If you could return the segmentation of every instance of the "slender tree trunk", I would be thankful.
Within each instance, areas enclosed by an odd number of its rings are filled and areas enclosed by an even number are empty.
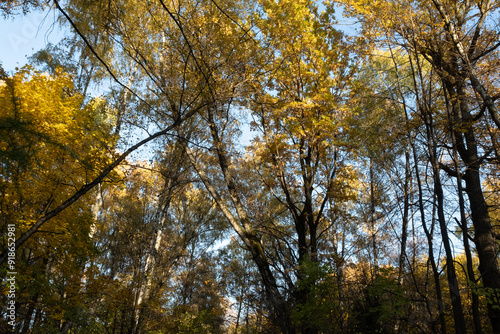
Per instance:
[[[238,308],[236,321],[235,328],[235,332],[233,333],[237,334],[240,320],[242,307],[243,305],[244,286],[242,284],[240,293],[241,295],[241,299],[238,303]]]
[[[22,333],[29,333],[31,322],[38,300],[40,294],[37,292],[34,297],[29,306],[27,312],[23,325],[21,332]]]
[[[160,228],[157,228],[151,241],[151,245],[147,256],[143,274],[144,275],[142,284],[140,285],[135,304],[134,315],[134,322],[133,329],[132,333],[135,334],[139,333],[140,326],[141,320],[141,315],[143,311],[144,307],[144,303],[148,302],[151,287],[153,280],[154,273],[156,261],[156,255],[159,249],[162,239],[162,232]],[[161,222],[160,227],[164,224]]]
[[[429,250],[429,260],[432,270],[435,284],[437,301],[438,301],[439,316],[441,331],[444,334],[447,332],[446,322],[440,282],[440,277],[434,257],[433,236],[434,213],[437,208],[435,204],[433,208],[433,213],[431,231],[429,231],[426,223],[422,184],[420,177],[418,165],[418,157],[414,142],[410,137],[409,141],[412,149],[415,166],[415,173],[417,181],[419,195],[418,196],[419,208],[422,221],[422,225],[428,242]],[[427,139],[429,153],[433,153],[435,145],[431,145],[431,133],[432,127],[429,127],[429,121],[428,117],[433,115],[426,113],[427,108],[427,104],[425,100],[430,98],[421,85],[424,83],[423,72],[420,62],[418,52],[415,56],[414,61],[412,56],[413,52],[410,46],[409,52],[410,56],[409,61],[412,75],[412,79],[415,90],[417,106],[422,113],[418,116],[423,120],[426,127]],[[410,119],[407,110],[406,103],[404,103],[404,108],[407,130],[409,130]],[[410,35],[409,40],[415,45],[415,37]],[[431,164],[433,164],[432,157],[431,155]],[[404,102],[404,94],[403,99]]]
[[[399,281],[401,285],[403,278],[405,265],[406,255],[406,251],[408,232],[409,209],[410,205],[409,192],[409,184],[411,176],[410,161],[410,153],[407,148],[405,151],[405,178],[403,190],[403,196],[404,202],[402,222],[401,245],[400,255],[399,262]]]
[[[427,107],[423,105],[424,110],[422,110],[426,128],[429,156],[432,167],[434,186],[434,195],[436,196],[437,204],[438,221],[440,228],[442,240],[446,255],[446,271],[454,317],[455,329],[455,333],[466,334],[466,328],[460,293],[454,264],[454,260],[448,233],[444,209],[444,197],[440,175],[440,169],[437,154],[437,144],[434,132],[434,127],[432,115],[427,111]]]
[[[428,229],[426,221],[422,184],[418,164],[419,160],[413,136],[413,132],[410,126],[410,120],[405,95],[403,91],[400,79],[398,64],[394,55],[391,47],[389,47],[394,66],[397,79],[397,86],[400,98],[403,104],[403,108],[405,120],[406,132],[414,163],[415,174],[418,192],[418,208],[420,213],[422,225],[425,233],[429,248],[428,253],[428,264],[430,263],[435,285],[441,333],[446,334],[447,330],[440,281],[440,277],[434,257],[433,236],[433,232]],[[416,57],[416,64],[414,63],[410,53],[409,61],[411,70],[413,83],[415,88],[417,106],[420,102],[420,96],[418,88],[418,79],[422,80],[422,73],[418,59]],[[411,170],[408,170],[409,164],[408,165],[410,152],[406,149],[405,156],[407,162],[405,174],[405,189],[407,186],[406,182],[411,176]],[[437,332],[433,317],[434,317],[428,302],[428,298],[426,298],[426,304],[431,321],[431,325],[433,332]],[[409,199],[405,198],[405,202],[404,215],[408,214],[406,204],[409,204]],[[412,269],[416,262],[416,253],[414,250],[413,255]],[[400,264],[400,277],[402,273]],[[407,190],[404,195],[407,195]],[[403,225],[405,220],[403,218]]]
[[[169,208],[175,190],[178,184],[178,180],[182,171],[181,163],[177,161],[171,171],[171,173],[165,181],[163,196],[162,195],[158,204],[158,211],[156,225],[154,232],[151,238],[148,252],[144,268],[143,275],[137,296],[136,305],[134,312],[134,318],[133,333],[138,334],[139,332],[141,320],[141,314],[144,309],[144,304],[148,301],[152,285],[156,267],[156,263],[158,254],[163,237],[162,228],[164,227],[166,219],[166,214]]]
[[[417,180],[419,209],[423,227],[426,237],[428,244],[429,249],[428,254],[433,276],[436,293],[436,297],[438,305],[439,319],[442,334],[447,334],[447,329],[445,317],[444,305],[440,283],[440,277],[434,256],[433,235],[427,226],[425,213],[425,209],[424,205],[422,184],[420,178],[417,155],[413,145],[412,145],[415,167],[415,173]]]
[[[466,328],[460,294],[456,273],[451,245],[449,240],[445,216],[443,207],[444,205],[444,196],[439,175],[435,175],[434,178],[434,189],[437,200],[437,204],[438,220],[440,228],[442,240],[446,255],[446,270],[448,283],[450,292],[450,296],[452,304],[455,324],[455,333],[466,333]],[[433,171],[439,174],[439,169]]]
[[[369,172],[370,176],[370,223],[369,221],[371,234],[370,238],[371,244],[371,249],[373,256],[372,280],[376,279],[378,272],[378,256],[376,234],[376,216],[375,193],[374,174],[373,167],[373,163],[371,157],[370,160]]]
[[[477,284],[477,280],[475,276],[473,266],[473,262],[471,250],[469,242],[469,234],[466,220],[464,215],[462,215],[463,208],[463,197],[460,201],[461,218],[461,222],[458,223],[461,227],[464,246],[464,250],[466,257],[466,261],[467,275],[471,285],[473,284]],[[472,286],[471,289],[471,296],[472,304],[471,304],[475,334],[482,334],[483,332],[481,322],[481,318],[479,308],[479,298],[476,292]],[[461,193],[459,196],[462,197]],[[465,214],[464,210],[463,214]]]

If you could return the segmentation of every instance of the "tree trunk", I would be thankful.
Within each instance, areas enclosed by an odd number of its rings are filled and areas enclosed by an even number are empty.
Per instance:
[[[490,289],[491,300],[497,300],[488,304],[488,313],[494,333],[500,333],[500,305],[498,301],[500,297],[500,270],[498,262],[496,241],[483,191],[480,172],[482,161],[478,153],[478,146],[474,129],[474,124],[469,105],[466,100],[465,88],[463,82],[451,82],[447,79],[443,79],[446,94],[452,110],[452,121],[456,124],[453,135],[455,140],[453,144],[466,168],[463,178],[466,185],[465,190],[469,200],[472,221],[474,228],[474,240],[480,262],[479,268],[485,288]],[[459,171],[455,170],[455,177],[460,178]],[[460,125],[460,129],[455,128]]]
[[[375,280],[378,274],[378,256],[376,234],[376,213],[375,196],[374,191],[375,193],[374,178],[373,163],[370,157],[369,175],[370,173],[370,216],[369,229],[371,234],[370,238],[373,257],[372,280]]]
[[[402,222],[401,242],[401,246],[399,262],[399,270],[398,274],[400,285],[403,281],[403,276],[405,271],[406,251],[408,232],[409,209],[410,205],[409,190],[409,184],[411,176],[410,161],[410,154],[408,148],[405,151],[405,178],[403,190],[403,196],[404,202]]]
[[[454,166],[456,173],[457,186],[460,215],[460,221],[456,220],[462,231],[462,237],[466,259],[467,276],[470,282],[470,285],[477,284],[478,281],[475,276],[471,251],[469,241],[469,236],[463,191],[462,179],[459,162],[458,154],[455,144],[453,147],[453,156]],[[479,308],[479,297],[475,290],[471,286],[471,294],[472,304],[471,304],[475,334],[481,334],[483,333]],[[452,142],[456,144],[455,132],[451,114],[449,112],[449,122],[452,138]],[[449,106],[449,101],[446,102]]]
[[[429,157],[432,166],[434,186],[434,194],[437,200],[437,206],[438,220],[440,228],[442,240],[446,255],[446,271],[454,317],[455,329],[455,333],[466,333],[466,328],[460,293],[454,263],[453,254],[451,248],[444,211],[444,196],[440,176],[440,169],[437,154],[437,143],[434,132],[433,116],[429,113],[426,105],[422,105],[422,112],[426,128]]]
[[[491,224],[487,205],[483,195],[479,173],[470,168],[465,172],[466,190],[470,203],[471,215],[475,232],[474,240],[480,261],[479,270],[481,274],[484,286],[490,289],[491,297],[492,302],[488,303],[488,313],[494,333],[500,333],[500,274],[496,246],[496,242]]]
[[[220,164],[225,177],[228,195],[231,199],[237,214],[235,217],[229,208],[209,179],[204,170],[199,164],[193,151],[184,142],[186,153],[197,173],[219,208],[228,221],[245,245],[258,269],[265,289],[268,303],[274,321],[281,329],[284,334],[289,334],[293,333],[289,307],[281,294],[263,249],[260,239],[254,230],[238,196],[235,186],[228,171],[228,166],[227,158],[221,149],[219,155]]]

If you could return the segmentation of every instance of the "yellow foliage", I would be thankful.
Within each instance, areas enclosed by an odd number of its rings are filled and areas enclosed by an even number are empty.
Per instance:
[[[29,228],[41,216],[59,204],[96,176],[99,171],[110,162],[115,139],[110,133],[112,124],[106,120],[105,105],[101,100],[95,100],[85,105],[83,97],[74,91],[71,77],[59,70],[52,76],[34,71],[29,67],[24,67],[12,76],[2,78],[0,86],[0,126],[0,192],[1,202],[0,211],[3,218],[4,227],[8,224],[15,224],[18,235]],[[43,228],[56,232],[66,231],[70,223],[76,219],[75,214],[90,210],[90,201],[83,199],[74,207],[63,213]]]
[[[0,226],[4,232],[10,224],[14,225],[17,238],[32,226],[38,219],[70,197],[85,184],[94,179],[103,168],[110,163],[113,156],[112,151],[117,139],[111,134],[113,124],[107,119],[106,106],[99,98],[85,104],[84,98],[74,90],[72,78],[58,70],[51,76],[35,71],[29,67],[24,67],[11,76],[0,78]],[[85,263],[94,256],[90,235],[94,219],[92,208],[95,199],[87,195],[46,223],[16,251],[17,295],[20,303],[36,300],[49,318],[55,321],[67,321],[70,313],[85,303],[84,282],[88,279],[84,270]]]

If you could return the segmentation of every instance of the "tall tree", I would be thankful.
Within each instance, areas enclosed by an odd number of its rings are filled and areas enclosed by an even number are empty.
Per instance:
[[[341,203],[355,197],[355,169],[344,162],[343,124],[342,95],[350,75],[349,52],[342,40],[342,34],[330,28],[332,9],[322,14],[312,1],[294,2],[282,1],[278,3],[263,1],[261,14],[255,23],[262,35],[258,37],[265,62],[256,63],[265,70],[264,75],[254,80],[249,105],[252,110],[255,129],[262,134],[252,145],[244,161],[237,156],[231,136],[233,121],[231,101],[215,100],[224,84],[215,85],[210,97],[214,103],[206,109],[206,123],[211,132],[205,145],[213,148],[204,152],[199,147],[187,149],[195,168],[222,211],[250,252],[258,268],[267,293],[270,306],[283,332],[293,332],[290,311],[285,302],[288,293],[299,314],[313,294],[308,291],[315,283],[315,278],[308,277],[309,265],[317,266],[321,257],[318,239],[333,225],[324,217],[327,210],[341,207]],[[251,209],[255,201],[264,199],[273,200],[277,205],[275,210],[286,210],[286,214],[266,216],[255,215]],[[262,182],[272,195],[264,197],[246,189],[249,167],[259,172]],[[312,319],[299,316],[294,326],[305,332],[315,332],[319,329]],[[270,254],[275,251],[263,244],[264,237],[284,246],[285,251],[275,253],[280,262],[272,266]],[[216,162],[221,178],[217,178],[203,160]],[[278,279],[287,283],[287,290],[278,289]],[[295,277],[289,275],[288,264],[295,272]]]
[[[6,231],[9,226],[13,226],[17,237],[29,230],[38,217],[51,210],[63,199],[95,177],[100,169],[113,159],[112,147],[117,142],[111,131],[113,125],[104,100],[96,99],[84,105],[83,97],[74,90],[70,76],[57,70],[53,76],[36,72],[26,66],[10,77],[4,75],[1,80],[0,102],[3,108],[0,118],[2,136],[0,154],[1,161],[0,210],[2,218],[2,231]],[[75,207],[56,218],[15,253],[22,273],[18,282],[18,296],[30,296],[17,300],[22,321],[19,330],[26,330],[36,318],[35,314],[45,314],[47,325],[52,322],[66,323],[71,312],[82,306],[83,300],[75,296],[84,273],[84,262],[93,255],[89,234],[93,222],[91,197],[86,196]],[[114,172],[104,181],[113,182],[120,175]],[[42,285],[58,281],[45,292]],[[33,279],[39,285],[30,291],[29,284]],[[2,250],[7,248],[6,240],[2,239]],[[60,305],[72,304],[65,310],[61,310]]]

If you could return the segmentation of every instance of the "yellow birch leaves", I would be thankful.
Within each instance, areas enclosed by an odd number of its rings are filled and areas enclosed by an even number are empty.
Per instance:
[[[53,76],[33,71],[27,66],[10,77],[4,75],[0,82],[0,125],[0,196],[1,200],[0,209],[4,224],[11,223],[15,224],[18,232],[26,231],[39,217],[59,204],[96,176],[99,171],[110,161],[115,140],[111,134],[112,123],[107,118],[104,103],[97,99],[84,105],[83,97],[74,91],[71,77],[58,70]],[[91,206],[84,200],[71,210],[60,215],[51,226],[64,227],[61,221],[71,217],[70,221],[75,218],[74,213]]]

